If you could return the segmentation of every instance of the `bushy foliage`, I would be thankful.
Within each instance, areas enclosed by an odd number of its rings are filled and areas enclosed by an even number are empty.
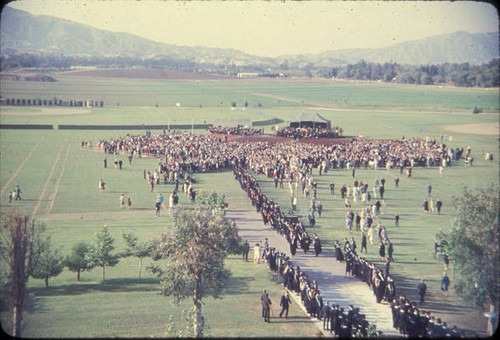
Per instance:
[[[32,273],[31,272],[31,277],[35,279],[43,279],[47,288],[49,285],[49,278],[54,277],[58,275],[63,271],[65,263],[64,262],[64,257],[60,253],[58,249],[53,250],[50,245],[50,241],[48,239],[45,245],[44,250],[41,254],[40,258]]]
[[[90,250],[90,245],[82,241],[73,246],[72,253],[65,258],[65,265],[69,270],[77,273],[77,281],[80,281],[80,276],[82,271],[87,271],[92,269],[93,267],[92,263],[88,261],[88,254]]]
[[[105,226],[97,232],[96,231],[94,238],[94,242],[91,246],[87,255],[86,260],[93,266],[103,267],[102,281],[105,282],[105,270],[107,266],[111,267],[116,265],[119,261],[120,255],[118,254],[113,254],[112,252],[115,248],[114,239],[111,235],[107,226]]]
[[[480,65],[470,65],[469,63],[457,64],[447,63],[436,65],[402,65],[395,63],[368,63],[362,60],[355,64],[349,64],[345,66],[335,67],[321,75],[327,77],[336,77],[341,79],[392,82],[405,84],[428,85],[452,85],[460,87],[500,87],[500,58],[495,58],[488,63],[484,63]]]
[[[239,251],[240,239],[235,228],[231,226],[224,216],[224,206],[225,198],[213,193],[201,198],[194,210],[182,212],[172,228],[163,232],[159,235],[157,248],[153,253],[153,259],[159,261],[148,268],[161,280],[163,295],[173,296],[177,302],[191,296],[193,300],[193,316],[191,320],[193,336],[198,337],[203,336],[204,320],[202,313],[202,299],[207,293],[215,298],[220,298],[227,281],[231,273],[224,265],[224,261],[229,254]]]
[[[499,258],[500,254],[499,243],[500,236],[498,227],[499,217],[499,189],[490,188],[474,191],[465,188],[462,196],[455,199],[455,206],[457,210],[457,218],[449,231],[442,230],[435,236],[446,242],[441,242],[442,250],[453,262],[460,275],[454,286],[456,293],[467,301],[472,302],[477,308],[482,309],[488,304],[496,306],[498,302],[498,292]]]
[[[139,280],[141,279],[142,267],[143,259],[150,256],[156,247],[156,243],[153,239],[152,241],[139,242],[137,236],[131,233],[126,233],[122,233],[122,237],[125,242],[126,248],[122,256],[123,257],[133,256],[139,258],[140,263],[139,266]]]

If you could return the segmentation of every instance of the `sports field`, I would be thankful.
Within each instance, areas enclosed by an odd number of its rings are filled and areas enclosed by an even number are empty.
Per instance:
[[[396,170],[356,170],[356,178],[372,186],[376,178],[385,178],[387,208],[382,220],[394,245],[395,262],[391,267],[398,291],[412,299],[417,300],[416,284],[423,275],[428,283],[428,310],[460,328],[480,332],[486,330],[486,319],[453,295],[444,300],[438,288],[444,264],[432,256],[435,232],[451,224],[454,218],[453,197],[459,195],[465,187],[499,186],[498,144],[499,90],[445,88],[368,84],[294,81],[164,80],[61,77],[56,83],[2,82],[2,96],[8,98],[88,98],[105,101],[104,108],[23,107],[1,106],[0,124],[87,124],[97,125],[158,124],[200,124],[234,120],[255,121],[279,118],[286,122],[302,112],[317,112],[345,130],[343,135],[376,138],[426,137],[445,140],[450,147],[470,147],[475,160],[471,168],[458,161],[440,177],[437,168],[415,169],[412,177],[407,179]],[[171,193],[173,185],[158,185],[153,194],[143,177],[143,170],[156,168],[158,161],[150,158],[133,159],[131,165],[123,155],[124,170],[113,169],[113,159],[108,156],[108,169],[103,168],[104,154],[80,148],[82,141],[96,141],[144,131],[34,130],[1,130],[0,134],[0,162],[1,212],[17,209],[30,214],[46,224],[54,246],[67,255],[78,241],[91,241],[95,232],[105,224],[109,227],[119,250],[123,248],[121,232],[134,232],[142,241],[154,237],[161,228],[170,228],[170,219],[165,211],[159,219],[154,213],[155,193]],[[159,296],[159,282],[144,269],[138,282],[138,259],[130,258],[107,270],[107,280],[102,285],[100,268],[83,273],[81,282],[76,282],[76,275],[67,270],[51,280],[47,290],[41,280],[29,280],[35,295],[26,310],[23,337],[162,337],[170,314],[179,322],[182,309],[190,307],[190,300],[179,306],[173,305],[171,299]],[[282,290],[264,267],[242,262],[237,257],[229,259],[227,265],[234,272],[223,300],[204,299],[204,315],[210,327],[206,333],[212,336],[313,336],[317,331],[314,325],[304,322],[302,312],[292,308],[300,322],[275,325],[261,323],[259,293],[265,286],[277,300]],[[350,236],[344,230],[344,208],[338,190],[343,184],[352,185],[354,180],[348,170],[333,170],[321,176],[316,172],[319,198],[325,210],[314,229],[327,249],[331,251],[334,240]],[[231,209],[250,209],[250,205],[230,171],[213,174],[197,174],[196,191],[215,191],[225,193]],[[433,197],[442,199],[444,205],[442,215],[425,215],[422,208],[428,182],[433,184]],[[267,178],[259,176],[265,194],[277,200],[283,208],[289,209],[290,201],[287,189],[276,189]],[[20,184],[23,200],[9,204],[7,193]],[[131,210],[120,210],[119,197],[123,193],[133,201]],[[376,246],[368,244],[367,259],[380,264]],[[309,201],[299,196],[298,207],[301,214],[309,207]],[[97,191],[99,177],[107,183],[106,193]],[[396,229],[393,221],[396,211],[401,216],[400,227]],[[336,183],[336,195],[331,197],[329,186],[332,180]],[[181,206],[190,206],[189,198],[181,193]],[[486,152],[494,153],[494,162],[483,160]],[[2,327],[8,322],[7,310],[2,310]],[[398,189],[394,187],[393,180],[396,175],[402,179]],[[482,107],[483,113],[472,115],[473,107]],[[265,133],[271,133],[271,126],[265,126]],[[237,103],[237,109],[230,108],[233,101]]]

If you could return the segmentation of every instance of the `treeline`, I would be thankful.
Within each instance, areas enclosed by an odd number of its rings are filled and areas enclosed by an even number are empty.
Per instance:
[[[0,94],[0,105],[26,106],[53,106],[76,107],[104,107],[104,100],[71,100],[73,99],[65,100],[61,100],[54,97],[54,99],[42,99],[38,98],[34,99],[18,98],[3,98]]]
[[[243,72],[232,65],[205,63],[199,63],[195,61],[179,58],[167,56],[160,56],[152,58],[138,58],[127,56],[109,57],[89,56],[60,56],[45,54],[21,53],[23,54],[3,55],[0,56],[0,72],[8,72],[23,68],[29,68],[45,70],[50,69],[62,70],[76,67],[120,68],[138,67],[175,70],[204,74],[235,75],[239,72]],[[251,67],[250,70],[257,70],[262,71],[268,69],[268,65]],[[242,69],[247,70],[247,68]]]
[[[427,85],[446,84],[462,87],[500,87],[499,69],[500,65],[500,59],[496,58],[489,62],[479,65],[470,65],[469,63],[457,64],[447,63],[436,65],[407,66],[395,63],[369,63],[362,60],[356,64],[350,64],[345,66],[332,68],[329,72],[322,75],[326,77],[353,80],[362,80],[392,82],[407,84]]]
[[[487,63],[479,65],[472,65],[468,63],[457,64],[451,63],[418,65],[404,65],[392,62],[388,63],[375,63],[362,60],[355,64],[349,64],[335,67],[319,66],[309,63],[302,68],[296,65],[282,64],[278,65],[271,62],[265,64],[239,65],[232,63],[203,63],[172,56],[159,56],[149,59],[125,56],[121,57],[95,57],[43,55],[25,53],[24,54],[6,55],[0,56],[0,71],[5,72],[22,68],[59,69],[68,69],[74,66],[87,66],[107,68],[116,68],[139,67],[177,70],[203,74],[213,74],[231,76],[244,72],[258,72],[265,76],[271,76],[282,73],[286,76],[298,76],[332,78],[351,80],[375,81],[422,85],[452,85],[462,87],[500,87],[500,81],[499,71],[500,65],[500,59],[496,58]]]

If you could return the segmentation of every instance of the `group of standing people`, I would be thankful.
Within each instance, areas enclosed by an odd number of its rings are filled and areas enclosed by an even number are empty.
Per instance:
[[[318,284],[315,280],[311,280],[305,272],[301,271],[300,267],[293,264],[285,253],[277,252],[276,249],[268,245],[259,257],[263,259],[272,273],[276,275],[277,282],[285,287],[285,291],[280,299],[280,304],[281,310],[278,316],[287,318],[292,301],[290,294],[295,294],[300,300],[309,315],[323,321],[323,329],[341,338],[356,337],[364,337],[383,334],[377,331],[375,326],[369,324],[364,314],[361,314],[360,309],[351,305],[346,309],[325,299],[321,295]],[[265,322],[270,322],[270,314],[272,314],[272,302],[266,290],[261,294],[262,312],[262,316]]]
[[[302,127],[304,128],[296,127],[298,128],[292,127],[287,127],[283,128],[276,128],[276,135],[280,137],[284,137],[297,139],[308,138],[320,138],[337,137],[341,136],[343,131],[341,128],[337,127],[330,129],[318,127],[314,128],[310,127]]]
[[[345,239],[343,250],[338,242],[336,242],[337,256],[337,260],[345,260],[346,266],[346,275],[351,275],[357,277],[366,283],[372,290],[375,296],[377,303],[388,302],[391,308],[393,319],[393,327],[399,330],[401,334],[413,338],[421,337],[426,338],[463,337],[463,334],[454,326],[450,328],[446,322],[442,322],[440,318],[436,318],[428,311],[419,311],[415,304],[408,299],[401,295],[397,296],[396,287],[394,280],[389,273],[385,273],[375,265],[369,261],[357,255],[352,243]],[[420,305],[424,305],[427,286],[425,283],[425,279],[422,279],[417,287]],[[441,280],[441,289],[446,297],[450,284],[450,280],[445,271]]]
[[[246,192],[257,212],[261,213],[264,224],[269,225],[280,234],[286,238],[290,247],[290,253],[294,256],[299,246],[307,254],[312,244],[317,257],[322,251],[321,242],[317,236],[311,238],[305,228],[304,224],[296,218],[288,217],[281,210],[279,204],[266,196],[260,189],[258,182],[248,171],[244,166],[245,159],[237,161],[233,169],[235,179],[239,181],[241,188]]]
[[[215,171],[232,167],[235,177],[246,192],[257,212],[261,213],[263,221],[287,239],[290,246],[290,253],[294,256],[299,246],[306,254],[313,244],[317,256],[321,253],[321,242],[318,237],[311,238],[302,222],[295,218],[284,214],[277,203],[262,193],[257,180],[250,174],[250,170],[276,178],[275,184],[287,181],[293,194],[293,186],[302,183],[304,195],[308,197],[308,189],[313,190],[313,198],[316,199],[314,182],[309,180],[313,168],[320,168],[320,174],[334,168],[348,168],[353,170],[362,166],[376,169],[380,167],[410,169],[416,166],[451,166],[451,161],[459,159],[463,150],[448,149],[445,145],[436,141],[415,138],[399,140],[354,140],[329,146],[300,143],[282,143],[256,142],[239,143],[211,135],[198,135],[175,132],[171,134],[134,136],[128,135],[120,139],[99,142],[98,147],[109,153],[125,152],[152,155],[162,158],[158,172],[171,181],[173,178],[177,190],[180,179],[196,172]],[[346,261],[346,274],[361,278],[372,288],[378,303],[383,300],[390,301],[396,296],[395,287],[387,266],[385,273],[358,255],[349,243],[342,251],[342,261]],[[352,191],[352,196],[364,203],[369,202],[370,198],[367,186],[358,184]],[[388,237],[384,237],[384,228],[377,228],[378,236],[384,241],[379,250],[380,256],[386,258],[385,253],[387,246],[388,258],[392,258],[392,251],[389,247]],[[295,285],[295,280],[283,279],[294,291],[298,288],[301,295],[306,302],[309,296],[300,290],[300,275]],[[374,204],[367,213],[367,220],[380,213],[381,204]],[[374,187],[373,195],[383,200],[384,184]],[[314,303],[309,303],[311,315],[321,315],[321,308],[314,307]],[[352,216],[353,223],[358,227],[357,219]],[[295,205],[292,194],[292,207]],[[366,234],[364,247],[366,253]],[[366,196],[363,200],[363,189]],[[394,185],[398,186],[399,179]],[[333,195],[334,185],[331,189]]]
[[[212,134],[202,135],[174,131],[168,134],[158,134],[154,135],[149,132],[144,135],[129,135],[108,141],[100,140],[97,144],[98,149],[110,154],[126,153],[132,155],[151,155],[165,159],[166,166],[171,170],[177,165],[191,172],[205,172],[231,168],[236,158],[247,157],[247,166],[256,172],[271,175],[277,170],[281,170],[283,178],[287,180],[296,175],[302,165],[310,165],[325,170],[330,169],[359,168],[363,166],[367,168],[412,168],[416,166],[450,166],[452,161],[460,158],[463,150],[446,148],[446,145],[435,140],[415,138],[399,140],[371,140],[357,139],[330,145],[303,143],[272,143],[261,141],[247,141],[243,143],[228,140]]]
[[[256,129],[244,126],[238,125],[237,127],[217,126],[212,127],[208,128],[208,131],[213,134],[233,135],[242,136],[247,136],[260,135],[263,133],[263,129]]]
[[[393,298],[390,302],[390,306],[392,314],[393,327],[406,337],[412,338],[435,338],[439,339],[448,338],[464,338],[464,334],[454,325],[450,328],[447,323],[432,315],[430,311],[421,310],[415,306],[417,305],[403,296],[399,296]]]
[[[18,201],[16,200],[22,200],[21,195],[22,192],[19,186],[20,185],[16,185],[16,186],[13,190],[8,192],[9,203],[12,203],[12,200]]]

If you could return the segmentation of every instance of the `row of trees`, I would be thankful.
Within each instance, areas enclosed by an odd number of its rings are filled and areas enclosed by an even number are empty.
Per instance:
[[[61,69],[67,69],[74,66],[89,66],[109,68],[140,67],[179,70],[203,74],[214,74],[234,76],[243,72],[256,72],[265,77],[275,77],[280,74],[270,70],[276,69],[284,72],[284,75],[293,75],[310,77],[341,78],[339,79],[391,82],[422,85],[447,84],[463,87],[500,87],[499,71],[500,67],[500,59],[496,58],[487,63],[479,65],[449,63],[425,65],[405,65],[392,62],[383,63],[367,62],[362,60],[355,64],[331,67],[327,66],[317,66],[310,62],[303,66],[292,65],[286,60],[278,65],[271,61],[267,64],[237,65],[231,62],[218,64],[210,63],[202,63],[185,59],[167,56],[159,56],[152,58],[118,57],[93,57],[63,56],[25,53],[21,54],[5,55],[0,56],[0,71],[12,71],[20,68]]]
[[[214,74],[232,74],[236,75],[238,71],[231,65],[207,63],[199,63],[191,60],[165,56],[161,56],[153,58],[138,58],[125,56],[109,57],[87,56],[60,56],[48,54],[20,53],[22,54],[4,54],[0,56],[0,71],[7,72],[23,68],[28,68],[39,69],[42,71],[53,69],[55,70],[68,69],[75,66],[88,66],[104,68],[117,68],[138,67],[165,69],[176,70],[199,73],[203,74],[207,73]],[[259,69],[266,70],[264,66]]]
[[[496,58],[489,62],[481,65],[470,65],[469,63],[457,64],[447,63],[436,65],[423,65],[419,66],[409,65],[403,65],[395,63],[370,63],[363,60],[355,64],[351,64],[344,66],[331,68],[330,70],[323,69],[321,75],[325,77],[333,77],[342,79],[393,82],[407,84],[427,85],[442,84],[450,84],[461,87],[500,87],[500,59]]]
[[[77,107],[104,107],[104,100],[97,101],[99,100],[62,100],[55,97],[52,99],[42,99],[38,98],[34,99],[16,98],[3,98],[0,94],[0,102],[1,104],[17,106],[54,106]]]
[[[79,282],[81,272],[97,267],[102,267],[102,280],[105,280],[105,267],[116,265],[121,257],[135,256],[142,260],[146,256],[150,256],[154,245],[139,243],[134,235],[124,233],[123,238],[126,244],[126,250],[122,253],[112,253],[115,248],[114,239],[109,232],[109,229],[105,226],[95,234],[93,243],[80,242],[74,246],[70,255],[64,256],[52,246],[50,236],[45,236],[46,225],[37,223],[28,216],[16,212],[8,215],[2,215],[2,221],[0,243],[0,254],[1,260],[0,281],[2,285],[2,300],[12,308],[12,335],[20,338],[23,315],[23,308],[29,300],[27,285],[29,278],[40,279],[44,280],[45,286],[49,287],[49,279],[59,275],[65,267],[77,273],[77,278]]]
[[[65,267],[76,273],[78,282],[82,272],[98,267],[102,267],[102,282],[105,281],[106,268],[116,266],[121,258],[132,256],[139,258],[139,281],[141,277],[144,258],[151,258],[155,263],[147,268],[161,281],[163,295],[174,296],[176,301],[192,296],[193,300],[191,336],[203,336],[202,297],[207,294],[216,298],[220,297],[231,272],[224,267],[224,259],[231,253],[241,253],[241,240],[236,231],[224,217],[227,204],[224,197],[213,193],[208,195],[200,195],[194,210],[187,212],[176,210],[173,214],[174,226],[170,229],[163,231],[157,239],[141,242],[131,233],[121,233],[125,246],[122,252],[115,252],[115,241],[106,225],[95,233],[93,243],[80,242],[73,247],[70,255],[62,256],[59,250],[53,248],[50,243],[50,237],[44,235],[45,225],[36,223],[27,216],[16,213],[3,217],[0,241],[0,255],[6,267],[2,269],[0,279],[3,285],[2,299],[12,308],[12,336],[21,337],[21,331],[23,308],[28,300],[27,282],[29,278],[43,279],[47,288],[49,284],[49,278],[59,275]]]

